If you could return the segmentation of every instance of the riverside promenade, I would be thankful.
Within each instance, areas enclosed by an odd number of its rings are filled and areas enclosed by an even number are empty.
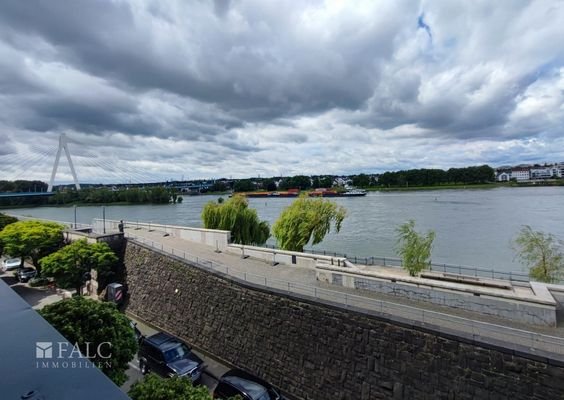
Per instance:
[[[276,290],[328,303],[332,305],[385,318],[395,322],[438,332],[474,342],[501,347],[532,357],[546,358],[564,363],[564,327],[546,327],[529,325],[467,311],[443,307],[425,302],[409,300],[383,294],[331,285],[318,281],[315,269],[280,263],[276,265],[261,259],[245,258],[213,246],[194,242],[173,236],[157,228],[137,227],[125,224],[125,237],[154,249],[198,265],[211,271],[228,275],[234,279],[253,285]],[[394,273],[404,274],[400,269]]]

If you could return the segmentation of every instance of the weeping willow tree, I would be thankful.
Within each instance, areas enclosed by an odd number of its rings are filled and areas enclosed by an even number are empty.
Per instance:
[[[277,240],[277,244],[281,249],[293,251],[303,251],[304,246],[311,241],[313,245],[320,243],[331,229],[333,223],[337,233],[340,231],[342,223],[346,215],[345,208],[325,199],[315,199],[304,197],[300,197],[284,210],[273,226],[273,233]]]
[[[396,229],[397,235],[397,250],[402,259],[402,267],[408,271],[410,276],[414,276],[430,266],[431,261],[431,255],[432,247],[435,236],[435,231],[429,231],[425,234],[418,233],[415,229],[415,221],[411,220],[401,225]]]
[[[214,229],[227,230],[231,232],[231,238],[234,243],[249,245],[261,245],[265,243],[270,235],[270,225],[265,221],[260,221],[257,214],[256,210],[249,208],[247,200],[241,196],[235,196],[221,203],[209,202],[205,205],[201,215],[205,228],[210,229]]]
[[[519,234],[515,240],[517,254],[523,264],[529,266],[529,274],[532,279],[542,282],[551,283],[557,283],[564,275],[564,255],[561,250],[561,246],[562,242],[558,241],[553,235],[533,230],[530,226],[523,226]]]

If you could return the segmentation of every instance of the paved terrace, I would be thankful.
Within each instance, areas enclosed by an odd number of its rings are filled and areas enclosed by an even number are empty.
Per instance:
[[[281,264],[274,266],[264,261],[250,258],[244,259],[237,255],[217,251],[213,247],[170,236],[161,231],[126,226],[125,236],[153,248],[196,263],[202,267],[226,274],[249,283],[284,291],[302,296],[311,297],[343,307],[372,314],[402,323],[454,335],[474,341],[500,346],[533,356],[543,357],[564,362],[564,327],[553,328],[527,325],[471,312],[443,307],[436,305],[389,296],[383,294],[328,285],[317,280],[315,269]],[[396,269],[392,269],[397,273],[403,273]]]

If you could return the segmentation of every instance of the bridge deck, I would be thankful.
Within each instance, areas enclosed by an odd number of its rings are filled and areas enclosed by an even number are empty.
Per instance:
[[[55,194],[52,192],[2,192],[4,193],[0,193],[0,198],[19,197],[38,197],[51,196]]]

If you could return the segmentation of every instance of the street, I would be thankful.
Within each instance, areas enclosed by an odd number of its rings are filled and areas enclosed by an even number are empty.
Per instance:
[[[217,383],[217,378],[227,372],[230,368],[221,364],[201,353],[193,350],[193,352],[203,360],[206,366],[202,374],[201,380],[198,383],[206,386],[212,392]],[[130,368],[126,372],[129,380],[121,387],[123,391],[127,392],[134,383],[143,378],[143,376],[140,371],[137,355],[129,364]],[[137,326],[144,336],[149,336],[157,332],[156,330],[135,319],[130,318],[133,322],[137,323]],[[191,347],[188,342],[189,347]]]
[[[30,287],[28,283],[19,283],[15,275],[15,271],[9,271],[5,272],[0,269],[0,278],[25,300],[32,308],[39,310],[45,306],[61,300],[62,296],[53,289],[40,287],[36,288]],[[199,352],[194,351],[204,362],[206,366],[202,374],[201,380],[198,383],[206,386],[212,392],[217,383],[217,378],[227,372],[230,368],[221,364],[214,360]],[[143,376],[140,371],[137,356],[136,354],[134,359],[129,362],[129,368],[126,372],[128,379],[121,387],[122,391],[127,392],[135,382],[143,378]],[[144,336],[149,336],[158,332],[140,321],[130,318],[137,326]],[[26,263],[26,267],[31,266]]]

